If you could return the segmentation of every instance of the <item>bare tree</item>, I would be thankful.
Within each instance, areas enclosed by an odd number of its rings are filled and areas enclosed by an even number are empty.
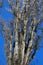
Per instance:
[[[42,0],[39,1],[39,4],[38,2],[37,0],[23,0],[23,2],[21,3],[20,0],[8,0],[9,6],[12,8],[9,9],[5,8],[14,15],[14,19],[11,20],[10,18],[9,22],[7,26],[4,22],[4,20],[0,20],[0,24],[2,25],[2,30],[1,29],[0,32],[1,30],[3,35],[5,39],[5,51],[7,59],[7,64],[10,65],[27,65],[33,58],[35,54],[38,47],[38,42],[42,35],[42,32],[40,35],[36,36],[35,37],[36,33],[36,30],[37,26],[40,22],[42,20],[43,16],[42,14],[43,14],[43,5],[42,2],[43,4]],[[40,6],[39,5],[41,5],[41,7],[40,11],[42,12],[40,15],[40,18],[37,18],[38,14],[37,12],[39,11],[37,11],[39,7],[40,9]],[[23,4],[22,5],[22,10],[20,10],[20,4]],[[31,53],[34,48],[34,52],[31,57]],[[32,17],[31,21],[30,22],[29,18]],[[27,38],[28,35],[28,40]],[[13,39],[13,43],[12,41]]]

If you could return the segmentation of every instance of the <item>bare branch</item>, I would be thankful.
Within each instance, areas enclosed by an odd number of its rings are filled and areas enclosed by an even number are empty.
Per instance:
[[[36,30],[38,25],[43,18],[43,14],[42,16],[43,13],[43,8],[42,4],[43,6],[42,1],[43,0],[39,1],[39,4],[37,0],[32,0],[34,1],[30,0],[23,0],[22,5],[22,10],[20,10],[20,0],[8,0],[8,2],[11,8],[7,9],[6,7],[6,11],[7,10],[13,14],[14,15],[14,19],[12,19],[14,20],[10,19],[7,26],[5,22],[3,21],[5,20],[0,20],[0,24],[2,27],[2,31],[0,28],[0,33],[1,31],[5,39],[5,51],[7,59],[7,64],[10,65],[18,65],[16,64],[21,65],[27,65],[29,61],[30,62],[32,60],[36,52],[38,46],[38,42],[42,35],[42,33],[39,35],[38,34],[35,38],[36,32]],[[40,13],[41,11],[42,13],[41,13],[39,18],[37,17],[38,15],[37,11],[38,12],[37,10],[40,9]],[[32,50],[36,51],[31,55]],[[28,35],[28,39],[27,41],[26,35]],[[38,27],[41,29],[42,29],[42,32],[43,32],[43,28]],[[30,18],[31,16],[32,18],[32,19]],[[41,6],[39,6],[40,4]],[[41,7],[41,9],[39,8]],[[31,21],[29,20],[31,19]],[[27,24],[29,23],[29,25]],[[27,26],[28,25],[28,28]]]

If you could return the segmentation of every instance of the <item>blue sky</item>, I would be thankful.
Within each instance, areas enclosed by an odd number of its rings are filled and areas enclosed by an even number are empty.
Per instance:
[[[41,47],[39,47],[37,50],[33,60],[31,61],[29,65],[43,65],[43,48]],[[6,7],[9,8],[7,1],[8,0],[3,0],[3,6],[4,7],[0,8],[0,19],[3,19],[1,18],[5,19],[5,23],[6,21],[7,23],[9,18],[13,18],[13,15],[5,10]],[[6,59],[4,51],[4,39],[1,33],[0,34],[0,65],[6,65]],[[43,32],[42,35],[42,36],[40,40],[39,41],[39,46],[42,46],[43,46]],[[42,32],[41,29],[38,29],[37,27],[37,35],[41,33]],[[41,28],[42,26],[43,28],[43,21],[42,19],[42,23],[41,23],[37,26]]]

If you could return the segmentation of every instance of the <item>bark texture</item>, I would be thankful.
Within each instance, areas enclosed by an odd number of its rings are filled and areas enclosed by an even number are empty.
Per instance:
[[[9,6],[11,6],[11,8],[7,9],[6,7],[6,9],[14,15],[14,19],[13,20],[9,20],[9,22],[7,26],[6,26],[5,22],[4,24],[2,19],[2,22],[0,19],[1,22],[0,23],[2,26],[2,30],[1,30],[3,35],[5,39],[5,51],[7,59],[7,64],[10,65],[28,65],[28,64],[33,58],[36,52],[38,45],[38,41],[41,37],[41,34],[37,36],[35,36],[36,34],[36,30],[37,26],[43,18],[43,17],[42,13],[43,15],[43,3],[42,5],[43,1],[43,0],[38,1],[36,0],[23,0],[21,4],[20,0],[8,0]],[[40,7],[40,11],[42,12],[40,15],[40,18],[36,17],[38,16],[38,11],[37,11]],[[31,57],[31,53],[34,48],[34,52]],[[30,16],[32,18],[31,21],[29,20]],[[20,5],[22,5],[22,7],[20,10]],[[39,5],[41,5],[41,9],[40,6]],[[28,36],[28,40],[27,38]],[[13,43],[12,41],[13,39]]]

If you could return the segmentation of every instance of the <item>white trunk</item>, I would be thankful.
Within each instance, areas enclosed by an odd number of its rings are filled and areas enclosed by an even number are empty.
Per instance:
[[[16,24],[15,33],[15,44],[14,53],[14,57],[16,61],[18,58],[18,30],[17,32],[18,25],[16,20]]]
[[[24,36],[22,42],[22,60],[21,65],[23,64],[25,53],[25,46],[26,34],[26,25],[24,25]],[[25,21],[24,19],[24,24],[27,24],[27,20]]]
[[[8,60],[9,64],[10,65],[12,65],[12,44],[10,40],[10,44],[9,53],[9,57],[8,55],[9,61]]]

